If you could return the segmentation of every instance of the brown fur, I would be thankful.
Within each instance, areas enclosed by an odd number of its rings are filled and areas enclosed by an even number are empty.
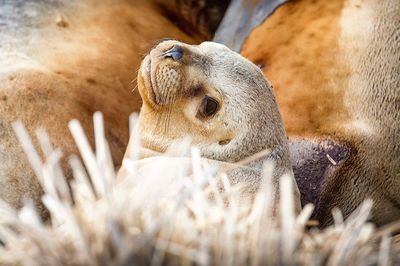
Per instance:
[[[349,140],[356,147],[356,152],[343,168],[324,185],[321,196],[321,204],[323,208],[318,209],[317,216],[324,217],[327,210],[335,206],[340,208],[347,215],[366,197],[372,198],[375,204],[372,214],[372,220],[378,224],[383,224],[400,219],[400,104],[400,2],[391,0],[383,1],[376,1],[370,0],[361,2],[351,0],[346,6],[342,14],[340,44],[342,59],[350,67],[351,75],[347,81],[345,95],[343,102],[349,111],[351,122],[343,124],[341,128],[343,139]]]
[[[340,32],[339,20],[343,5],[343,0],[331,1],[302,0],[300,1],[290,1],[279,8],[261,25],[253,31],[244,44],[241,53],[261,67],[274,86],[277,99],[284,121],[286,130],[289,135],[304,136],[319,133],[326,128],[335,128],[338,121],[342,121],[348,116],[342,102],[345,79],[348,74],[348,69],[336,60],[338,51],[338,40]]]
[[[92,114],[99,110],[104,113],[107,133],[114,161],[119,165],[128,140],[128,122],[128,117],[131,112],[138,111],[141,103],[137,90],[131,95],[135,85],[131,83],[140,63],[141,57],[155,40],[170,37],[193,43],[195,39],[201,39],[203,35],[188,36],[172,21],[157,1],[138,0],[98,1],[93,0],[75,1],[17,1],[3,3],[0,12],[0,137],[0,197],[15,207],[21,206],[23,198],[32,197],[39,203],[41,190],[22,152],[9,124],[17,119],[23,122],[31,133],[38,127],[43,127],[48,130],[54,145],[62,149],[66,155],[77,152],[67,128],[67,121],[78,117],[92,140]],[[221,15],[222,9],[210,16],[216,22]],[[181,12],[177,11],[174,18],[179,18]],[[202,12],[207,13],[207,8],[203,7]],[[206,20],[201,23],[206,29]]]
[[[251,34],[243,47],[242,53],[263,67],[265,73],[272,81],[276,90],[277,98],[289,137],[302,136],[321,139],[330,136],[351,147],[351,155],[337,171],[330,176],[322,186],[321,199],[315,215],[324,225],[332,221],[330,212],[333,207],[339,207],[346,216],[367,197],[371,197],[375,203],[373,211],[372,220],[378,224],[384,224],[400,218],[400,180],[399,144],[400,76],[399,61],[400,46],[399,37],[400,17],[399,2],[394,0],[378,1],[373,0],[359,1],[341,1],[304,0],[291,2],[281,7]]]

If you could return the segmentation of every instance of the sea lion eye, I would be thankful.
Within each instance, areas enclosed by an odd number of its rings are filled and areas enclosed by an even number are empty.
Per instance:
[[[205,96],[202,102],[201,112],[204,116],[208,117],[213,115],[218,111],[219,105],[218,101],[209,96]]]

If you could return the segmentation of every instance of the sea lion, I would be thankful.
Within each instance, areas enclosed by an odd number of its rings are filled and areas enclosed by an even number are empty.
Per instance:
[[[43,127],[48,131],[54,146],[63,150],[66,156],[77,151],[67,128],[68,121],[78,117],[93,142],[92,125],[92,116],[95,111],[102,111],[105,117],[106,131],[114,161],[120,164],[128,139],[128,124],[120,121],[127,121],[130,113],[139,110],[141,100],[136,91],[132,98],[132,69],[138,69],[142,55],[154,41],[165,37],[176,38],[192,44],[203,39],[205,35],[212,36],[211,30],[215,28],[224,11],[225,0],[218,5],[213,3],[211,11],[203,0],[190,1],[198,5],[191,5],[185,1],[155,1],[140,0],[136,1],[124,0],[111,1],[79,0],[67,1],[55,0],[26,1],[18,0],[12,1],[0,0],[0,125],[0,198],[15,207],[21,207],[23,198],[32,198],[37,202],[40,209],[44,211],[40,204],[41,188],[28,164],[11,127],[11,123],[16,120],[21,120],[31,133],[39,127]],[[187,14],[198,14],[191,17],[192,21],[186,20]],[[70,168],[64,162],[65,170]]]
[[[262,68],[264,73],[273,83],[287,134],[291,140],[290,149],[297,181],[309,180],[315,194],[310,196],[305,184],[298,183],[300,191],[305,201],[316,204],[314,218],[320,220],[323,226],[332,222],[331,208],[338,207],[346,217],[367,197],[373,198],[374,204],[371,221],[381,225],[400,219],[399,137],[400,133],[399,124],[400,73],[399,58],[400,47],[399,36],[399,1],[369,1],[344,0],[333,1],[315,0],[288,1],[277,9],[267,20],[253,30],[244,43],[234,45],[242,47],[241,53]]]
[[[324,182],[321,191],[320,203],[316,211],[316,217],[320,219],[327,216],[333,207],[338,207],[347,216],[366,198],[372,198],[374,205],[371,216],[371,220],[380,226],[400,219],[400,71],[400,2],[393,0],[378,1],[370,0],[361,3],[352,0],[347,2],[343,9],[340,21],[341,30],[339,40],[339,60],[348,66],[349,75],[347,77],[343,93],[343,103],[349,115],[335,132],[333,129],[331,135],[336,133],[340,141],[349,143],[353,148],[351,155],[341,169]]]
[[[293,177],[287,139],[271,85],[264,77],[260,69],[252,63],[223,45],[212,42],[204,42],[199,45],[191,45],[176,41],[164,41],[154,48],[143,60],[137,78],[139,92],[143,100],[138,122],[142,148],[159,153],[165,152],[175,141],[189,136],[193,144],[200,150],[202,157],[218,162],[224,166],[240,161],[265,150],[270,150],[269,154],[245,167],[237,169],[229,174],[234,183],[242,183],[246,188],[246,192],[254,193],[260,185],[263,160],[274,160],[275,169],[272,183],[278,196],[278,180],[284,173]],[[299,196],[296,188],[295,192],[296,206],[299,207]],[[129,146],[125,159],[131,157]]]

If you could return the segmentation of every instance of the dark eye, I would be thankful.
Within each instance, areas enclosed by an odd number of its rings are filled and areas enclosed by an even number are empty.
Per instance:
[[[202,103],[201,111],[204,116],[208,117],[213,115],[218,111],[219,105],[218,101],[208,96],[205,96]]]

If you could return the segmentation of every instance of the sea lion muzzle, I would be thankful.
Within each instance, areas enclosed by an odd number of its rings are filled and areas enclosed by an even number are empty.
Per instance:
[[[151,50],[149,54],[145,59],[147,65],[143,66],[142,76],[144,80],[144,88],[147,92],[148,100],[152,103],[153,107],[167,106],[171,105],[179,94],[181,94],[182,84],[182,78],[184,74],[184,64],[182,59],[184,59],[184,48],[175,41],[165,41],[158,44],[155,48]]]

